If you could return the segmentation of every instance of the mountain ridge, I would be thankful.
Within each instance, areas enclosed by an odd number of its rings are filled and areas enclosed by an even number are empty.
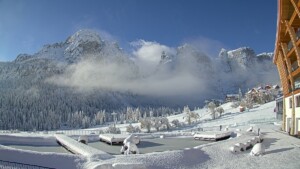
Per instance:
[[[162,107],[181,108],[187,104],[191,107],[203,105],[205,99],[222,98],[228,93],[237,93],[239,87],[243,90],[261,83],[272,83],[279,81],[276,67],[272,63],[272,53],[255,54],[254,50],[248,47],[239,48],[234,50],[228,50],[222,49],[218,57],[213,58],[200,51],[194,46],[187,44],[177,47],[175,53],[162,52],[155,71],[145,75],[140,72],[140,65],[132,59],[131,54],[125,52],[115,43],[103,40],[97,32],[89,30],[80,30],[62,42],[44,45],[42,49],[31,55],[27,54],[19,54],[13,62],[0,62],[0,116],[9,121],[16,119],[21,120],[15,124],[6,124],[0,128],[9,128],[10,125],[14,128],[21,128],[29,118],[37,116],[37,120],[32,119],[32,123],[27,126],[41,125],[40,129],[44,128],[42,119],[50,113],[52,118],[64,124],[75,112],[81,111],[88,117],[93,117],[95,113],[104,110],[108,112],[114,111],[121,113],[127,106],[148,108]],[[55,123],[49,128],[58,128],[60,124]]]

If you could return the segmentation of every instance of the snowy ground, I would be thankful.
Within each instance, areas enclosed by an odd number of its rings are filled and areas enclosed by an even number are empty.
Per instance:
[[[198,145],[210,143],[207,141],[196,141],[191,137],[185,137],[181,138],[175,137],[171,137],[169,138],[163,138],[165,139],[157,138],[146,138],[141,140],[140,144],[137,145],[141,154],[143,154],[153,152],[159,152],[171,150],[178,150],[186,148],[191,148]],[[111,145],[101,142],[93,142],[88,145],[114,155],[120,155],[120,153],[121,145]]]
[[[237,108],[231,108],[231,102],[224,105],[225,112],[220,119],[211,120],[209,114],[203,109],[197,111],[201,118],[201,122],[194,124],[193,128],[195,129],[200,127],[205,128],[223,126],[229,126],[229,130],[236,131],[236,129],[241,129],[241,136],[227,140],[218,142],[214,142],[203,145],[199,142],[190,137],[183,138],[192,140],[184,141],[185,145],[180,145],[176,142],[172,142],[169,138],[163,139],[159,142],[149,139],[149,143],[157,145],[155,148],[159,149],[159,144],[169,142],[171,151],[157,152],[135,155],[126,156],[122,155],[116,155],[112,158],[107,160],[87,159],[77,155],[54,153],[40,153],[14,149],[4,146],[0,146],[0,160],[4,160],[11,161],[37,164],[41,164],[57,168],[93,168],[92,166],[98,166],[100,169],[105,167],[110,168],[135,168],[132,166],[127,166],[131,163],[138,164],[139,168],[159,169],[166,168],[174,169],[175,168],[256,168],[271,168],[275,169],[288,168],[299,168],[300,164],[300,140],[278,131],[280,126],[274,125],[275,117],[273,110],[275,106],[275,102],[271,102],[254,108],[252,110],[240,113]],[[252,136],[245,134],[246,129],[253,125],[255,132],[251,135],[255,134],[259,127],[264,137],[263,143],[266,148],[266,154],[258,157],[249,155],[250,150],[245,151],[240,153],[234,154],[229,151],[229,147],[237,143],[243,143]],[[168,117],[170,121],[177,119],[184,122],[183,114]],[[157,134],[173,135],[177,135],[183,132],[177,131]],[[56,160],[65,160],[66,162],[63,167],[58,163],[52,163]],[[127,125],[118,125],[123,131]],[[55,158],[48,162],[49,157]],[[185,129],[186,133],[191,129]],[[175,137],[175,141],[180,139]],[[99,130],[104,128],[95,128]],[[29,159],[34,158],[34,160]]]
[[[229,151],[229,147],[242,140],[244,140],[243,135],[239,138],[214,143],[180,151],[172,151],[142,155],[130,156],[131,157],[124,156],[120,156],[117,158],[110,160],[110,163],[129,163],[127,162],[137,163],[142,161],[147,168],[170,168],[168,169],[177,168],[228,168],[232,169],[249,168],[271,168],[275,169],[290,168],[292,169],[299,168],[300,162],[299,160],[300,156],[299,146],[300,144],[300,140],[275,131],[271,129],[274,126],[259,126],[264,129],[265,138],[263,142],[266,148],[266,154],[260,157],[250,156],[250,150],[236,154],[234,154]]]

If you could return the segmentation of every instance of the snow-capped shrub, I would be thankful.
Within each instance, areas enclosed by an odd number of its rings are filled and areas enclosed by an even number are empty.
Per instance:
[[[216,106],[214,102],[210,102],[207,106],[208,109],[213,120],[214,119],[216,118]]]
[[[263,136],[263,135],[259,135],[258,137],[259,137],[261,143],[264,139]]]
[[[175,128],[180,127],[180,123],[178,119],[173,119],[175,120],[171,120],[173,121],[171,122]]]
[[[250,142],[252,146],[253,146],[258,142],[254,139],[250,139],[249,142]]]
[[[98,134],[103,134],[106,133],[102,130],[98,130]]]
[[[256,144],[255,144],[250,153],[251,156],[259,156],[264,154],[265,152],[265,147],[262,143],[258,143]]]
[[[126,128],[126,131],[129,133],[137,133],[141,132],[141,129],[137,126],[135,126],[135,127],[130,124],[130,126],[129,124]]]
[[[190,125],[191,123],[199,118],[199,114],[194,112],[195,111],[190,111],[189,107],[187,106],[185,106],[183,112],[185,115],[186,122]]]
[[[216,108],[216,112],[218,112],[219,116],[220,117],[224,112],[223,106],[222,108],[221,106]]]
[[[170,124],[168,118],[164,117],[162,117],[161,120],[161,122],[163,129],[169,130],[170,128]]]
[[[121,133],[120,129],[116,127],[113,125],[109,126],[109,127],[106,131],[106,133],[119,134]]]
[[[248,141],[244,143],[245,149],[247,150],[251,147],[252,147],[251,143],[252,142]]]
[[[259,136],[255,136],[255,139],[259,142],[257,143],[261,143],[263,139],[261,135]]]
[[[162,126],[161,117],[154,117],[156,118],[152,118],[151,124],[153,128],[154,127],[156,130],[157,131],[159,131],[160,127]]]
[[[261,140],[257,137],[254,137],[250,140],[253,140],[254,143],[259,143],[260,141]]]
[[[240,148],[240,151],[245,151],[246,149],[246,148],[245,144],[241,143],[237,143],[234,145]]]
[[[151,118],[142,118],[144,119],[140,119],[139,121],[141,124],[141,128],[146,128],[148,133],[150,132],[152,124],[151,122]]]
[[[233,145],[235,146],[232,146],[229,148],[231,152],[236,153],[236,152],[240,152],[241,150],[239,146]]]

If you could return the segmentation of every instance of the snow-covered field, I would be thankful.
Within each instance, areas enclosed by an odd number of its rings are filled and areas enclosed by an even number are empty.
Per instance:
[[[236,137],[223,141],[197,145],[197,140],[192,140],[192,137],[186,137],[185,139],[191,138],[190,142],[196,142],[192,149],[190,143],[186,140],[186,146],[176,149],[176,145],[172,145],[171,151],[156,152],[134,155],[115,155],[111,159],[101,160],[96,157],[85,158],[84,156],[61,153],[45,153],[16,149],[5,146],[0,146],[0,169],[1,167],[1,160],[58,168],[62,168],[66,169],[71,168],[97,168],[148,168],[152,169],[161,168],[220,168],[271,168],[275,169],[288,168],[299,168],[300,164],[300,140],[279,131],[279,126],[274,125],[275,119],[275,114],[273,110],[275,106],[275,102],[271,102],[260,106],[257,106],[249,111],[239,112],[239,108],[231,108],[231,102],[222,106],[225,110],[221,118],[211,120],[210,116],[205,109],[196,110],[200,117],[200,122],[194,124],[191,128],[195,129],[200,127],[205,128],[224,126],[228,126],[230,131],[234,131]],[[235,153],[230,152],[229,148],[237,143],[243,143],[256,134],[258,127],[265,138],[262,144],[266,147],[264,156],[249,156],[251,150]],[[4,142],[9,142],[8,138],[15,138],[10,141],[19,142],[26,141],[26,144],[30,144],[30,139],[35,140],[30,134],[21,133],[17,134],[0,134],[0,143],[5,136],[8,136]],[[162,134],[166,136],[173,136],[184,135],[181,133],[192,133],[190,129],[185,128],[183,132],[179,130],[168,132],[161,132],[157,134],[153,133],[152,137],[158,136]],[[184,114],[177,115],[168,117],[170,121],[177,119],[184,122]],[[255,131],[248,135],[246,131],[252,125]],[[34,136],[40,138],[40,141],[35,141],[34,145],[38,145],[38,142],[44,142],[40,137],[47,137],[45,136]],[[126,124],[116,126],[121,128],[125,132]],[[45,144],[53,144],[51,136],[46,136],[50,137],[50,143],[45,142]],[[103,127],[90,129],[90,130],[103,129]],[[172,137],[172,139],[178,140],[180,138]],[[19,140],[16,136],[22,136]],[[157,145],[161,143],[153,143]],[[242,131],[237,131],[238,128]],[[172,144],[179,144],[177,143],[169,143]],[[138,123],[132,125],[139,125]]]

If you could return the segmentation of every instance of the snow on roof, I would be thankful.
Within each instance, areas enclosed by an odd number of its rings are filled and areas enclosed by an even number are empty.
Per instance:
[[[55,134],[55,136],[58,142],[65,146],[72,151],[87,157],[94,156],[96,156],[95,155],[101,159],[113,158],[112,157],[112,156],[107,153],[89,146],[85,144],[79,142],[65,135],[61,134]]]

